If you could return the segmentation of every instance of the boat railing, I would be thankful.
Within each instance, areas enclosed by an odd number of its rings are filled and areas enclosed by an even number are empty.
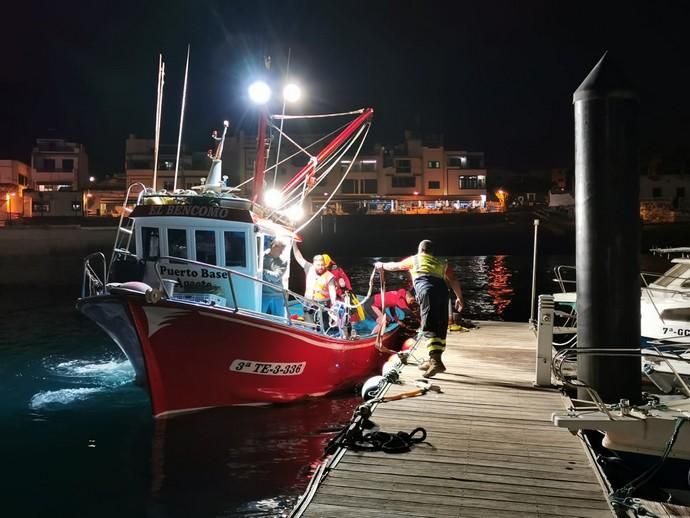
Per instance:
[[[565,265],[561,265],[554,267],[554,280],[560,287],[562,293],[566,293],[569,291],[574,291],[571,288],[575,286],[576,282],[574,278],[576,270],[574,266]]]
[[[130,202],[130,197],[135,189],[139,189],[136,200],[135,206],[140,204],[143,196],[146,192],[146,187],[142,182],[137,182],[130,185],[127,190],[123,203],[115,239],[113,249],[106,273],[110,274],[114,262],[118,256],[124,252],[130,253],[131,241],[134,233],[133,226],[133,221],[129,216],[133,209],[129,208]]]
[[[93,296],[100,294],[104,292],[107,275],[106,266],[106,260],[105,255],[101,252],[97,252],[89,255],[84,259],[83,266],[83,270],[82,289],[81,293],[82,297]]]
[[[644,286],[648,291],[662,293],[673,296],[677,295],[683,297],[690,297],[690,289],[669,289],[665,287],[658,286],[654,286],[657,280],[664,278],[673,280],[684,279],[688,279],[688,275],[668,275],[664,273],[650,272],[641,272],[640,275]]]
[[[210,269],[228,273],[228,279],[230,292],[232,299],[232,307],[229,308],[235,312],[239,312],[240,308],[236,294],[236,290],[234,278],[243,278],[281,294],[286,311],[292,299],[306,307],[325,314],[329,312],[329,308],[320,302],[307,298],[299,294],[281,286],[233,269],[189,259],[171,256],[160,256],[156,262],[156,271],[165,294],[169,298],[174,298],[174,294],[170,287],[160,272],[159,261],[165,261],[176,262],[204,267]],[[300,322],[300,326],[316,329],[317,325],[309,322]],[[288,313],[282,318],[288,326],[294,324]],[[324,325],[320,327],[323,334],[328,334],[329,327]]]
[[[684,297],[690,297],[690,289],[686,290],[670,289],[654,286],[653,285],[656,280],[664,277],[670,279],[684,279],[688,276],[672,276],[656,272],[642,271],[640,275],[643,287],[651,292],[655,291],[669,295],[678,295]],[[567,265],[554,266],[554,277],[553,281],[557,283],[562,293],[576,291],[573,289],[576,285],[575,275],[576,267]]]

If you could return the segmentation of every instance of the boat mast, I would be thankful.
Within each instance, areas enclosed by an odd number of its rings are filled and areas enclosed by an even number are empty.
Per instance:
[[[180,154],[181,148],[181,141],[183,128],[184,114],[185,108],[186,96],[188,77],[188,71],[190,52],[190,45],[188,45],[187,54],[183,92],[182,97],[180,121],[180,125],[179,129],[177,150],[175,170],[173,187],[173,191],[177,190],[177,181],[178,175]]]
[[[268,121],[268,117],[267,108],[261,107],[259,115],[257,145],[257,151],[255,163],[254,186],[252,200],[255,204],[260,201],[263,191],[263,186],[265,174],[266,156],[266,133]],[[270,71],[271,60],[270,56],[266,56],[264,62],[266,69]]]
[[[265,174],[266,152],[266,140],[267,118],[266,110],[262,107],[259,117],[257,152],[255,163],[254,185],[252,201],[256,203],[261,199]]]
[[[162,54],[159,54],[159,60],[158,79],[156,109],[155,126],[154,149],[154,157],[153,180],[152,188],[156,191],[156,186],[158,162],[160,137],[160,132],[162,109],[162,100],[165,70],[165,64],[162,59]]]
[[[280,123],[280,128],[278,136],[277,148],[276,153],[275,168],[273,172],[273,188],[275,189],[277,178],[278,171],[281,146],[284,124],[284,119],[286,107],[286,98],[284,94],[282,97],[282,117]],[[288,51],[286,71],[286,77],[285,84],[288,84],[290,70],[291,48],[289,48]]]

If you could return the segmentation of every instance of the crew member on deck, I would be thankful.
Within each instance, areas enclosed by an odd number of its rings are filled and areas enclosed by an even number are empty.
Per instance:
[[[405,312],[411,312],[410,306],[416,303],[413,291],[409,291],[403,288],[403,289],[387,291],[384,293],[383,300],[380,293],[375,294],[371,304],[371,308],[376,317],[377,323],[373,331],[374,335],[378,330],[380,326],[386,326],[386,315],[383,310],[387,308],[390,312],[390,318],[402,327],[406,327],[398,316],[398,310]]]
[[[337,299],[344,302],[346,294],[352,292],[352,288],[350,279],[343,269],[343,268],[336,264],[329,254],[322,254],[322,255],[326,269],[333,274],[335,281]]]
[[[315,255],[313,258],[313,263],[306,261],[298,247],[296,242],[293,242],[293,250],[296,260],[304,270],[306,275],[306,281],[305,298],[309,301],[316,301],[319,305],[309,306],[305,305],[305,310],[304,317],[306,322],[315,322],[324,330],[328,330],[328,313],[324,308],[330,307],[336,303],[337,297],[335,282],[335,277],[327,269],[322,255]],[[323,309],[320,311],[316,311],[319,306]]]
[[[406,258],[399,262],[376,262],[374,267],[388,271],[409,271],[412,277],[417,301],[420,305],[421,329],[425,336],[429,359],[419,368],[425,368],[424,377],[429,378],[446,370],[442,360],[442,355],[445,349],[448,326],[448,284],[456,294],[455,307],[458,312],[462,311],[464,304],[461,286],[452,268],[445,259],[438,258],[434,254],[434,244],[428,240],[424,240],[419,243],[417,254]]]
[[[271,243],[269,249],[264,252],[263,261],[263,280],[277,286],[277,288],[264,284],[262,286],[262,312],[273,315],[285,316],[285,299],[283,293],[283,279],[288,265],[287,261],[281,256],[287,244],[283,239],[276,237]]]

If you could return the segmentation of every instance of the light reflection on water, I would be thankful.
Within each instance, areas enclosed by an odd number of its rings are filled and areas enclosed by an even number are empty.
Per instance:
[[[461,282],[465,301],[464,318],[483,320],[528,321],[530,314],[532,258],[528,256],[457,256],[448,258]],[[366,293],[373,265],[376,260],[387,261],[399,261],[400,257],[374,257],[365,259],[336,258],[350,276],[355,290],[359,293]],[[537,293],[550,293],[554,291],[554,286],[551,280],[553,276],[553,267],[559,264],[572,264],[572,258],[552,256],[539,258],[537,266]],[[409,276],[406,272],[385,272],[386,289],[410,288],[411,284]],[[374,290],[379,290],[378,277],[374,282]]]

